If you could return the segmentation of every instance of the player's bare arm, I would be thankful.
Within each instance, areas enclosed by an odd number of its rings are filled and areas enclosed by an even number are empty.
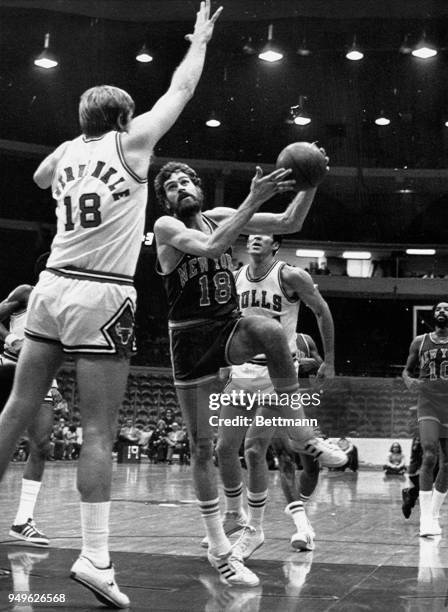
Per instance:
[[[307,190],[299,191],[294,197],[286,209],[283,213],[256,213],[250,220],[243,229],[241,233],[288,234],[295,233],[301,230],[304,222],[308,214],[314,199],[318,187],[314,187]],[[209,216],[214,219],[218,223],[232,216],[235,212],[234,208],[224,207],[217,207],[211,211],[208,211]],[[291,182],[291,187],[283,186],[280,192],[295,188]],[[324,149],[320,149],[325,156],[327,163],[329,163],[329,159]],[[329,167],[327,164],[327,172],[329,172]]]
[[[218,8],[212,16],[210,16],[210,0],[205,1],[201,3],[200,8],[197,14],[193,34],[189,34],[185,37],[190,43],[190,47],[184,59],[174,73],[169,87],[165,94],[155,103],[151,110],[136,117],[131,121],[126,134],[122,134],[122,142],[127,161],[139,174],[146,173],[153,148],[159,140],[174,124],[184,108],[193,95],[203,70],[207,45],[212,36],[215,24],[222,11],[222,7]]]
[[[413,376],[414,371],[419,362],[419,350],[423,339],[423,335],[418,335],[412,342],[410,346],[409,353],[405,367],[402,373],[402,377],[405,384],[409,391],[416,391],[424,382]]]
[[[324,361],[320,364],[317,376],[320,378],[324,377],[329,378],[334,377],[334,324],[330,309],[315,285],[312,278],[307,272],[302,269],[288,266],[284,266],[282,270],[282,282],[285,289],[289,295],[293,295],[301,299],[313,312],[316,318],[323,344],[325,356]]]
[[[323,363],[323,359],[319,353],[315,343],[312,337],[306,334],[305,333],[305,337],[308,344],[309,348],[310,357],[299,358],[299,362],[300,366],[306,372],[308,368],[312,369],[317,368]]]
[[[50,187],[57,164],[62,157],[69,142],[70,141],[65,141],[60,145],[49,155],[44,159],[38,167],[33,176],[34,182],[42,189],[46,189]]]
[[[167,247],[181,252],[199,256],[217,257],[232,245],[249,219],[261,205],[281,189],[285,179],[289,172],[279,169],[263,178],[261,169],[257,167],[256,174],[252,180],[249,195],[235,212],[232,208],[234,214],[218,225],[216,231],[209,235],[197,229],[187,227],[182,221],[170,216],[164,216],[157,220],[154,229],[160,261],[163,269],[163,263],[168,255]]]
[[[311,207],[316,192],[316,188],[311,188],[305,191],[298,192],[283,213],[268,213],[258,212],[245,224],[240,233],[285,234],[294,233],[300,231]],[[228,207],[218,207],[206,212],[212,219],[219,223],[232,217],[235,213],[235,209]],[[289,186],[285,186],[277,191],[281,192],[293,189],[293,181]]]

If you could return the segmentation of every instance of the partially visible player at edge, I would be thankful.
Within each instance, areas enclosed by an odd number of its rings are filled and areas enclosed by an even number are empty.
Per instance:
[[[286,428],[256,425],[254,421],[250,427],[220,427],[218,431],[217,456],[227,505],[244,520],[242,504],[243,481],[238,451],[243,441],[248,472],[247,498],[249,514],[241,535],[234,547],[234,552],[245,560],[264,543],[263,518],[268,495],[268,469],[265,455],[273,437],[283,473],[282,483],[288,495],[287,514],[293,518],[297,529],[291,540],[292,547],[302,550],[312,550],[314,533],[305,513],[304,506],[297,489],[291,489],[295,484],[294,446],[291,442]],[[281,244],[281,236],[256,234],[248,237],[247,246],[250,262],[235,273],[236,288],[243,317],[256,315],[279,321],[288,340],[289,351],[298,371],[296,330],[301,301],[311,308],[315,315],[320,330],[325,352],[325,361],[317,354],[319,361],[317,367],[319,380],[334,376],[334,325],[330,310],[309,274],[301,268],[291,266],[275,257]],[[229,380],[224,390],[225,395],[256,394],[260,392],[269,397],[274,391],[270,378],[264,354],[259,354],[246,363],[232,367]],[[305,488],[306,494],[311,495],[317,483],[319,468],[312,456],[302,454],[309,478]],[[232,420],[248,408],[243,405],[222,405],[220,417]],[[268,419],[276,415],[276,407],[267,404],[255,405],[256,414]],[[312,405],[310,391],[303,405]],[[299,390],[302,394],[307,391],[301,385]],[[254,410],[248,414],[254,419]],[[289,475],[285,479],[285,467]],[[310,348],[306,345],[307,355]]]
[[[112,86],[92,87],[81,96],[79,113],[82,135],[60,146],[40,164],[34,176],[35,182],[43,189],[50,187],[57,202],[57,231],[47,265],[30,297],[24,344],[20,354],[13,390],[0,420],[0,475],[5,471],[19,435],[37,410],[67,352],[75,358],[83,436],[83,444],[78,466],[78,489],[81,495],[82,552],[71,571],[71,577],[91,590],[102,603],[118,608],[129,607],[129,598],[118,589],[110,560],[108,542],[113,439],[115,434],[117,415],[125,389],[134,342],[135,291],[133,279],[143,236],[147,195],[147,173],[154,146],[173,124],[193,94],[202,72],[208,43],[221,8],[210,17],[210,1],[201,2],[193,32],[186,37],[191,44],[186,56],[173,75],[169,88],[150,111],[133,118],[134,102],[127,92]]]
[[[287,178],[291,172],[279,169],[264,177],[258,167],[247,197],[238,209],[219,207],[202,214],[203,200],[200,179],[191,167],[177,162],[170,162],[161,169],[155,180],[156,195],[167,214],[159,218],[154,227],[157,249],[159,271],[163,277],[168,300],[168,314],[172,361],[177,395],[189,433],[194,482],[209,543],[208,558],[225,583],[256,586],[259,579],[233,555],[221,521],[216,476],[212,458],[212,432],[209,407],[210,394],[216,391],[219,369],[224,366],[244,363],[260,352],[266,354],[270,377],[277,392],[283,394],[297,393],[298,387],[297,375],[285,335],[280,324],[275,320],[257,316],[241,318],[232,271],[231,246],[240,233],[291,233],[299,230],[310,208],[316,189],[298,192],[283,214],[257,213],[260,206],[274,195],[291,189],[295,183]],[[296,443],[318,456],[327,465],[341,465],[346,459],[341,457],[340,449],[316,437],[312,428],[304,427],[293,430]],[[289,406],[284,406],[282,416],[304,417],[303,409],[292,412]]]
[[[8,534],[20,540],[26,541],[28,545],[39,546],[49,546],[49,541],[47,536],[38,530],[34,521],[34,509],[39,493],[49,447],[50,437],[53,425],[53,406],[63,399],[54,380],[32,423],[28,428],[30,451],[23,474],[19,505],[14,522]],[[4,343],[4,349],[0,357],[0,363],[2,368],[10,364],[16,366],[24,338],[26,312],[33,285],[23,284],[15,288],[0,304],[0,338]],[[35,265],[36,278],[45,267],[49,253],[45,253],[38,258]],[[2,323],[9,318],[9,329]],[[13,378],[10,383],[8,395],[12,388]],[[4,406],[1,402],[0,413]]]
[[[439,522],[440,510],[448,490],[448,302],[439,302],[433,308],[434,331],[418,336],[412,341],[406,365],[402,375],[408,390],[418,391],[417,415],[420,437],[423,453],[419,482],[420,486],[419,496],[420,514],[420,536],[441,535],[441,528]],[[439,470],[433,486],[433,474],[440,446],[440,455]],[[414,370],[419,365],[419,378],[413,378]]]

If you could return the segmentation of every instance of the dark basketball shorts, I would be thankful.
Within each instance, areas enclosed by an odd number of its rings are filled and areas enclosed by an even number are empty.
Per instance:
[[[438,395],[440,394],[424,394],[420,392],[419,394],[417,406],[417,416],[419,425],[423,424],[426,422],[435,422],[439,424],[439,438],[448,438],[448,394]]]
[[[7,362],[3,363],[2,358],[0,358],[0,413],[4,407],[12,389],[16,367],[16,365],[11,362]]]
[[[227,353],[231,339],[241,318],[239,313],[234,316],[220,319],[184,323],[170,322],[170,346],[175,385],[179,387],[186,387],[193,386],[216,379],[220,368],[232,365],[229,361]]]

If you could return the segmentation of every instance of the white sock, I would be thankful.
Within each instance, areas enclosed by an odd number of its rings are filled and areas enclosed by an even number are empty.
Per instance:
[[[242,511],[242,505],[243,497],[242,499],[243,487],[242,481],[237,487],[232,488],[228,488],[224,487],[225,501],[225,512],[235,512],[241,515]]]
[[[431,505],[432,507],[432,491],[424,491],[420,490],[419,494],[420,516],[420,521],[425,522],[431,520],[432,516]]]
[[[443,493],[434,488],[432,496],[432,500],[431,509],[433,518],[437,520],[439,519],[441,507],[445,499],[447,492]]]
[[[106,568],[110,566],[110,559],[108,547],[109,525],[110,501],[106,502],[92,503],[80,502],[81,518],[82,544],[81,555],[87,557],[93,564],[99,568]]]
[[[228,553],[230,551],[231,545],[224,531],[219,506],[219,497],[213,500],[199,501],[201,514],[205,525],[206,533],[208,540],[210,553],[215,556]]]
[[[21,525],[26,523],[28,519],[33,518],[34,514],[34,509],[41,486],[41,481],[22,479],[22,484],[21,493],[18,510],[14,521],[14,525]]]
[[[262,492],[254,493],[247,490],[247,497],[249,512],[248,521],[249,525],[258,529],[262,530],[263,521],[265,508],[267,500],[268,491],[266,490]]]
[[[285,512],[290,515],[293,520],[297,530],[303,529],[303,521],[305,516],[306,516],[303,502],[299,501],[294,501],[287,505],[285,509]]]

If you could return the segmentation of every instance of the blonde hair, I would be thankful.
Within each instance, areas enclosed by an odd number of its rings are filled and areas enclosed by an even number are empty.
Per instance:
[[[93,87],[85,91],[81,96],[79,106],[79,120],[82,132],[87,136],[92,137],[100,136],[112,130],[124,131],[135,110],[135,104],[131,96],[125,91],[117,87],[108,85],[102,85]]]

